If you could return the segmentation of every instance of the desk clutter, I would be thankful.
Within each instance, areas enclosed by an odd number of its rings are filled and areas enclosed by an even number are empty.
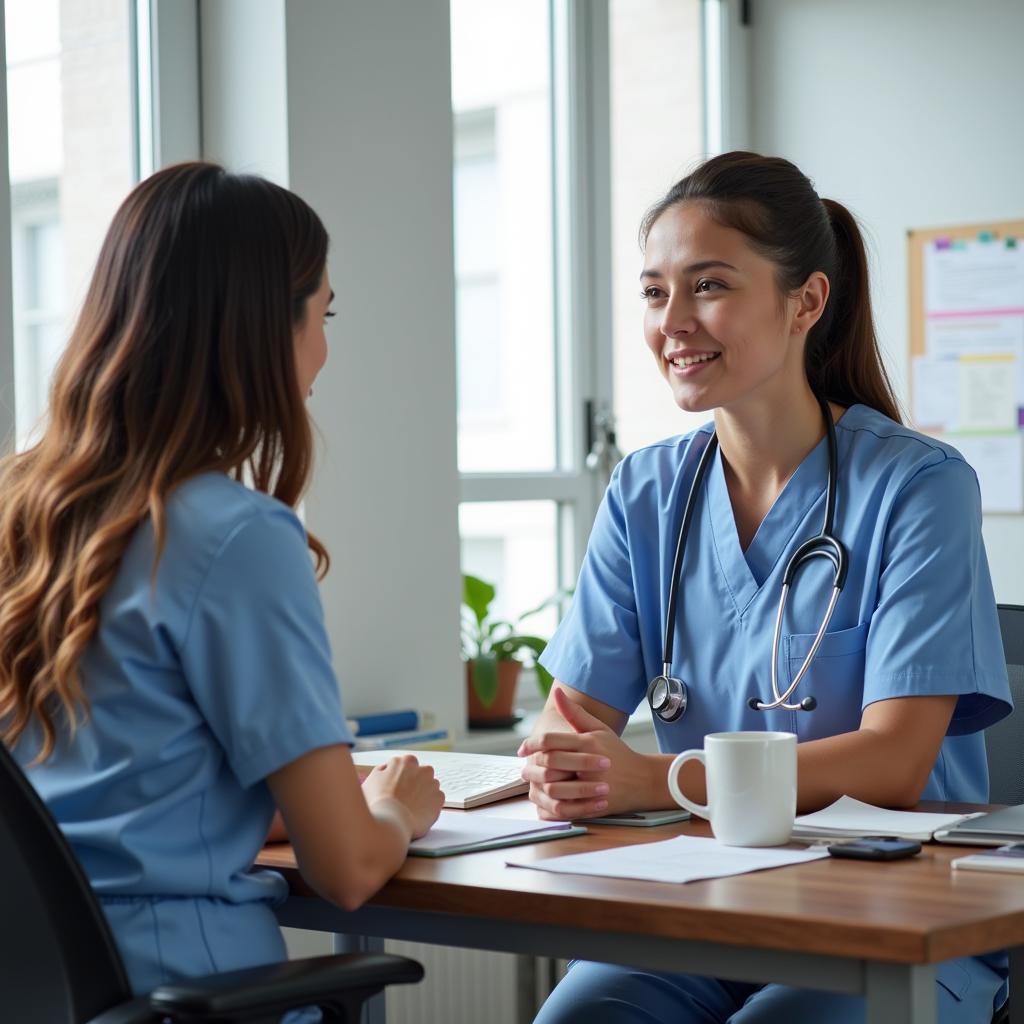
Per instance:
[[[433,712],[406,709],[397,711],[355,716],[347,719],[347,723],[355,739],[354,750],[450,750],[454,741],[449,729],[437,727]]]

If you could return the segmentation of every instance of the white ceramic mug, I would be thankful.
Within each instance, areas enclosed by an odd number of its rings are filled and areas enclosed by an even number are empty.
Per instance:
[[[788,732],[724,732],[705,735],[705,750],[687,750],[675,757],[668,771],[668,784],[675,802],[692,813],[709,820],[714,836],[724,845],[754,847],[777,846],[789,842],[795,816],[797,788],[796,735]],[[690,800],[680,791],[677,780],[679,770],[688,760],[698,760],[705,764],[708,805],[700,805]]]

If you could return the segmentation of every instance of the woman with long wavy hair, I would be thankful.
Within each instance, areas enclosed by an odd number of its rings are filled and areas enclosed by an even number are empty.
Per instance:
[[[443,799],[431,771],[407,756],[376,771],[359,787],[313,570],[327,571],[327,554],[294,513],[312,469],[312,434],[304,402],[327,355],[324,325],[332,295],[326,267],[328,237],[317,215],[297,196],[258,177],[233,175],[212,164],[190,163],[162,170],[137,186],[118,210],[103,245],[85,302],[53,381],[48,421],[38,443],[3,462],[0,473],[0,735],[26,770],[72,844],[105,909],[136,991],[145,992],[161,982],[284,959],[285,951],[271,906],[287,892],[280,876],[250,867],[279,807],[305,877],[324,896],[350,909],[370,895],[402,864],[409,841],[435,821]]]

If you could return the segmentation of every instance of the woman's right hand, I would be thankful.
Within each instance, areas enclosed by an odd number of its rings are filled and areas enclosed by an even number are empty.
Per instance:
[[[403,808],[410,826],[413,839],[423,836],[438,818],[444,802],[444,795],[431,767],[422,765],[411,755],[399,755],[375,767],[363,782],[363,792],[369,806],[384,801],[395,802]]]

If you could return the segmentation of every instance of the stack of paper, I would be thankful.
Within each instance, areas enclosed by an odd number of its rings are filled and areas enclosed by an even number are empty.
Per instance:
[[[866,836],[891,836],[920,841],[930,841],[935,831],[946,828],[962,820],[964,815],[897,811],[874,806],[844,795],[834,803],[820,811],[797,817],[791,835],[798,839],[856,838]]]
[[[680,883],[733,875],[813,861],[829,856],[825,849],[745,848],[726,846],[713,839],[688,836],[680,836],[669,840],[527,862],[507,860],[509,866],[553,872],[674,883]]]
[[[569,822],[551,822],[518,818],[503,818],[491,815],[453,811],[442,811],[437,821],[427,834],[410,845],[410,855],[436,857],[567,837],[586,833],[586,829],[574,826]]]

